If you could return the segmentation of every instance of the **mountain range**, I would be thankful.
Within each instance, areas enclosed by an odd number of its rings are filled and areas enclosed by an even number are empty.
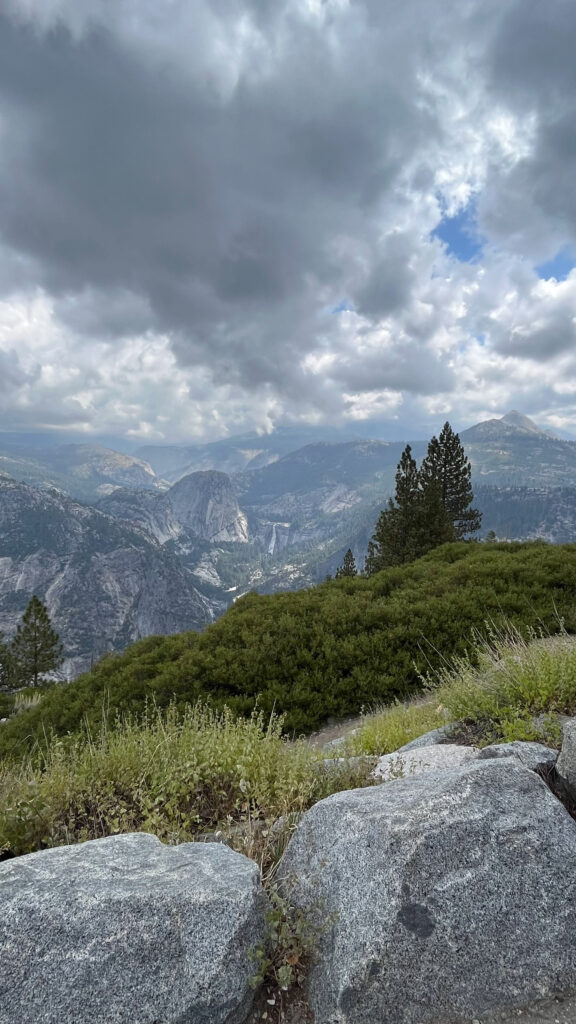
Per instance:
[[[230,602],[251,588],[266,592],[310,585],[333,573],[350,546],[360,569],[377,515],[394,488],[395,471],[405,443],[313,435],[311,443],[289,448],[311,435],[287,431],[264,438],[253,436],[194,446],[148,446],[131,456],[92,444],[43,445],[0,436],[0,630],[11,636],[33,592],[44,600],[66,647],[65,675],[71,676],[90,665],[93,659],[145,635],[202,628],[224,611]],[[475,502],[483,513],[482,535],[493,529],[499,538],[540,538],[565,543],[576,537],[576,442],[558,439],[519,413],[480,423],[459,435],[472,464]],[[427,442],[414,441],[411,448],[418,461],[426,452]]]

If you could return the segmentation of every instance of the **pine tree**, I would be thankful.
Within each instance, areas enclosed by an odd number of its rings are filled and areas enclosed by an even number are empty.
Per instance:
[[[458,436],[446,421],[438,439],[433,437],[428,446],[428,450],[420,471],[420,482],[424,503],[429,505],[434,517],[437,517],[439,501],[451,528],[451,536],[446,536],[437,543],[442,543],[446,540],[460,540],[467,534],[477,531],[481,524],[481,512],[470,507],[473,500],[471,481],[471,466]],[[437,521],[436,528],[440,535],[446,534],[445,524]]]
[[[370,575],[386,567],[399,565],[415,560],[441,544],[460,539],[480,528],[481,514],[470,506],[473,499],[471,483],[471,467],[458,437],[446,422],[439,438],[433,437],[428,446],[428,452],[419,471],[407,444],[397,468],[395,498],[390,500],[378,519],[374,535],[369,545],[365,568],[366,575]]]
[[[10,647],[10,652],[15,668],[15,675],[20,686],[31,684],[37,686],[43,674],[57,669],[62,661],[62,646],[58,635],[52,627],[46,606],[34,595],[28,605]]]
[[[443,511],[438,503],[432,509],[433,495],[430,490],[428,507],[424,504],[418,469],[411,453],[411,448],[408,444],[402,454],[396,473],[395,499],[389,499],[387,507],[380,514],[373,537],[369,544],[365,567],[366,574],[371,575],[386,567],[400,565],[414,560],[427,552],[435,544],[429,540],[431,532],[437,535],[436,520],[443,525],[444,521]]]
[[[10,691],[15,684],[14,675],[14,663],[9,644],[4,639],[0,633],[0,691]]]
[[[347,577],[352,577],[357,575],[357,570],[353,554],[350,548],[346,552],[343,560],[343,564],[336,571],[335,576],[336,578]]]

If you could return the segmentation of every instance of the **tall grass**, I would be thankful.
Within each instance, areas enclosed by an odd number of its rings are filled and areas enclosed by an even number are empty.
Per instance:
[[[427,682],[432,686],[434,699],[444,710],[451,720],[457,721],[476,732],[478,741],[486,743],[496,740],[543,740],[558,746],[561,736],[558,715],[576,715],[576,639],[564,632],[552,636],[531,630],[526,636],[510,625],[504,630],[492,630],[487,640],[479,640],[473,659],[467,656],[455,659]]]
[[[88,735],[53,739],[20,763],[0,762],[0,847],[19,854],[45,847],[78,842],[117,833],[136,831],[152,832],[171,844],[198,838],[208,830],[224,832],[233,845],[251,854],[262,846],[270,823],[282,815],[297,815],[330,792],[365,782],[368,770],[352,765],[337,771],[318,771],[321,754],[302,741],[290,743],[282,735],[282,717],[255,712],[247,719],[236,719],[228,709],[219,713],[198,704],[182,712],[170,707],[165,713],[150,707],[142,720],[126,717],[103,729],[94,740]]]
[[[380,708],[364,715],[357,731],[343,744],[342,749],[347,755],[380,755],[389,753],[427,732],[445,724],[446,718],[437,701],[429,700],[425,702],[419,699],[408,703],[398,703],[386,708]]]
[[[13,697],[12,713],[18,713],[36,707],[41,703],[43,695],[41,691],[30,688],[20,692],[16,692]]]
[[[560,715],[576,715],[576,638],[563,631],[555,635],[533,630],[522,632],[510,624],[500,630],[487,623],[487,639],[477,635],[476,645],[468,655],[454,658],[435,673],[421,679],[428,697],[379,709],[364,716],[360,726],[340,748],[346,755],[390,753],[415,738],[450,721],[456,723],[455,739],[485,745],[496,741],[537,740],[559,747],[561,739]]]

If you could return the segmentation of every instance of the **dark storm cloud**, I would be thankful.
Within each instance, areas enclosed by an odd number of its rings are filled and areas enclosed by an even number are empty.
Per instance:
[[[34,379],[37,375],[34,373],[26,373],[21,366],[16,352],[13,350],[5,352],[0,351],[0,394],[5,395]]]
[[[524,120],[531,142],[527,154],[506,172],[501,167],[493,169],[494,179],[481,204],[481,222],[492,236],[528,253],[532,258],[551,258],[556,248],[576,239],[576,192],[574,185],[576,170],[576,65],[574,59],[574,42],[576,38],[576,5],[570,0],[553,0],[545,4],[536,0],[524,0],[513,5],[504,19],[495,38],[488,65],[490,90],[497,100]]]
[[[381,60],[378,44],[363,32],[356,51],[352,39],[341,57],[322,32],[294,18],[272,74],[264,83],[242,74],[230,95],[223,98],[212,84],[191,79],[177,66],[168,71],[143,55],[141,59],[101,27],[76,40],[61,26],[42,35],[5,17],[0,19],[0,86],[8,162],[0,172],[0,223],[3,242],[41,266],[41,283],[58,299],[61,316],[77,330],[86,321],[95,332],[143,330],[142,310],[148,308],[149,327],[174,332],[176,350],[183,363],[210,360],[220,378],[248,384],[265,380],[282,383],[308,347],[319,290],[329,287],[336,302],[352,269],[345,252],[333,250],[338,236],[371,240],[378,262],[359,291],[359,304],[376,317],[408,300],[410,275],[396,258],[397,242],[384,247],[381,257],[376,242],[377,203],[432,120],[409,102],[415,72],[410,60]],[[248,3],[262,29],[271,29],[278,7]],[[214,5],[223,16],[241,4]],[[92,296],[102,297],[100,326]],[[104,295],[125,296],[114,300],[112,316]]]
[[[409,305],[412,292],[417,279],[414,269],[409,265],[414,253],[414,239],[399,232],[394,234],[386,241],[385,250],[381,256],[374,259],[369,278],[356,294],[356,307],[358,312],[372,319],[379,319],[403,310]]]

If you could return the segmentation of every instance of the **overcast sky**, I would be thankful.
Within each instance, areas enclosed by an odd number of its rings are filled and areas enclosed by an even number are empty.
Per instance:
[[[518,408],[548,427],[576,432],[576,5],[572,0],[194,0],[2,0],[0,19],[0,430],[66,430],[145,441],[210,439],[291,422],[326,424],[399,437],[426,436],[448,419],[458,428]]]

